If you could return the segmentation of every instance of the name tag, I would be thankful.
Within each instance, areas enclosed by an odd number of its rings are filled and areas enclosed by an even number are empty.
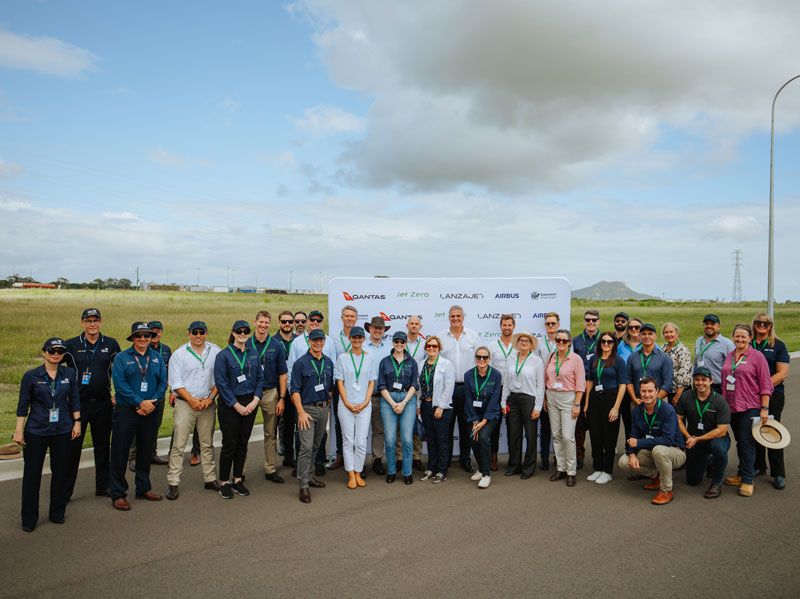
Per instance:
[[[52,423],[57,423],[59,420],[59,410],[60,409],[56,408],[54,409],[50,409],[49,412],[49,422]]]
[[[352,384],[352,388],[357,391],[359,391],[361,390],[361,386],[357,383],[359,382],[355,382]]]
[[[246,381],[247,378],[246,375],[242,374],[241,375],[237,377],[237,382],[241,383]]]
[[[595,386],[595,390],[599,392],[602,391],[603,391],[603,385],[601,384],[599,384]]]
[[[314,391],[319,392],[324,390],[324,385],[322,384],[318,384],[314,386]]]
[[[516,380],[513,385],[515,389],[520,389],[521,387],[521,382],[518,380]]]
[[[728,383],[726,386],[726,390],[729,391],[735,391],[735,384]]]
[[[261,367],[262,373],[265,369],[265,367],[262,363]]]
[[[732,375],[728,375],[726,378],[727,381],[732,384],[735,384],[736,380],[734,376]]]
[[[701,359],[697,361],[697,366],[700,367],[705,366],[704,361],[705,360]]]
[[[648,434],[648,435],[645,436],[645,439],[651,439],[655,438],[653,436]]]
[[[146,381],[142,381],[140,385],[140,392],[142,393],[146,393],[148,390],[148,382]]]
[[[91,377],[91,373],[89,372],[85,372],[82,374],[81,383],[83,385],[87,385],[90,383]]]
[[[563,389],[563,383],[559,381],[556,381],[554,384],[554,389],[561,390],[559,389]]]
[[[701,431],[704,430],[704,425],[702,421],[697,424],[697,430]]]
[[[592,353],[586,355],[586,360],[587,362],[591,360],[593,358],[594,354]]]
[[[394,382],[393,385],[393,389],[398,390],[402,390],[403,388],[402,384],[398,382]]]
[[[483,402],[481,401],[475,400],[477,401],[473,401],[473,407],[480,408],[484,407],[483,406]]]

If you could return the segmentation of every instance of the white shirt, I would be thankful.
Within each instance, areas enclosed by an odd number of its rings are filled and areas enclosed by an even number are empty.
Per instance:
[[[293,340],[290,346],[289,355],[287,359],[287,380],[291,382],[292,368],[293,364],[309,350],[310,346],[308,338],[308,333],[304,333]],[[336,349],[332,338],[326,335],[322,353],[330,359],[335,365],[336,359]]]
[[[199,353],[192,349],[199,358],[194,355],[189,351],[190,343],[186,343],[174,351],[170,359],[168,377],[170,388],[175,389],[183,388],[195,398],[207,398],[215,385],[214,374],[214,365],[217,354],[221,351],[219,347],[213,343],[206,341],[203,351]]]
[[[432,392],[432,403],[435,408],[452,409],[452,399],[455,381],[452,363],[446,359],[440,356],[437,362],[432,380],[433,391]],[[419,377],[423,376],[421,369]]]
[[[448,329],[437,335],[442,340],[442,347],[440,350],[440,354],[451,362],[454,368],[456,383],[463,383],[465,372],[474,366],[474,353],[478,338],[477,333],[464,327],[458,339]]]
[[[498,338],[492,343],[488,344],[491,354],[491,366],[500,373],[503,381],[503,385],[505,385],[505,376],[507,365],[509,359],[513,361],[515,359],[517,352],[512,343],[507,346],[503,345],[502,341]]]
[[[540,358],[542,362],[546,364],[550,356],[557,348],[554,340],[549,340],[545,334],[544,336],[537,339],[538,342],[537,347],[534,351]]]
[[[343,354],[345,354],[349,351],[351,347],[351,343],[349,338],[342,330],[338,334],[332,337],[332,340],[334,344],[335,350],[336,359]],[[334,359],[334,364],[336,361]]]
[[[391,343],[386,339],[382,339],[380,344],[374,345],[370,337],[368,338],[362,348],[364,352],[371,356],[372,362],[372,367],[373,371],[371,375],[371,380],[377,380],[379,365],[382,359],[389,355],[392,351],[393,348]],[[377,388],[372,392],[377,394]]]
[[[537,354],[532,352],[518,366],[519,356],[508,360],[501,399],[501,407],[505,410],[508,396],[512,393],[522,393],[535,397],[535,410],[541,411],[543,407],[545,386],[544,381],[544,364]],[[516,373],[519,366],[519,374]]]
[[[406,345],[406,349],[408,352],[417,363],[418,368],[421,372],[422,363],[427,359],[427,354],[425,347],[426,340],[425,340],[420,333],[417,338],[416,342],[412,342],[408,341]]]
[[[352,404],[359,404],[370,398],[367,394],[369,382],[376,380],[377,370],[372,364],[373,360],[372,356],[363,351],[360,357],[348,352],[340,355],[337,359],[334,370],[334,379],[343,381],[348,400]],[[355,367],[359,367],[359,376],[356,380]],[[356,383],[359,388],[355,388]]]

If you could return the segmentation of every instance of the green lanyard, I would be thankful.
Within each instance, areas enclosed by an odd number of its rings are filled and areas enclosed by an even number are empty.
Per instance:
[[[521,366],[519,363],[519,353],[517,356],[516,360],[515,373],[518,378],[520,376],[519,375],[525,364],[532,354],[530,352],[527,357],[526,355],[525,361],[524,359]]]
[[[422,339],[418,337],[417,344],[413,352],[409,352],[412,358],[412,359],[416,357],[415,356],[419,348],[422,343]],[[409,347],[408,341],[406,346],[407,352]]]
[[[308,335],[304,333],[304,338],[307,344],[307,346],[310,350],[310,344],[309,340]]]
[[[357,383],[359,381],[360,373],[363,367],[364,359],[364,352],[361,353],[361,359],[358,367],[356,367],[355,362],[352,351],[349,351],[349,353],[354,370]]]
[[[439,356],[437,356],[436,360],[432,366],[426,361],[425,365],[423,368],[423,375],[425,379],[426,386],[431,387],[431,375],[435,372],[436,366],[438,362]]]
[[[558,353],[556,353],[555,368],[556,376],[557,378],[560,374],[560,368],[562,364],[559,359]],[[568,350],[566,354],[564,359],[564,363],[566,363],[568,357],[571,351],[572,350]]]
[[[194,351],[191,347],[187,345],[187,351],[197,359],[201,364],[203,371],[205,367],[205,362],[208,356],[204,359]]]
[[[598,359],[596,367],[597,381],[598,384],[602,384],[601,378],[603,370],[605,365],[603,361],[599,358]]]
[[[700,348],[700,358],[702,359],[707,350],[715,343],[719,340],[715,338]]]
[[[743,354],[739,359],[739,360],[734,363],[733,360],[733,354],[731,357],[731,367],[732,375],[735,375],[735,372],[738,366],[742,363],[746,363],[745,359],[747,354]]]
[[[244,374],[244,367],[247,357],[248,348],[244,349],[241,361],[234,350],[232,345],[229,345],[228,348],[238,364],[239,364],[241,373]]]
[[[640,362],[642,370],[642,377],[646,377],[648,368],[651,360],[655,352],[651,352],[646,361],[645,361],[643,356],[643,352],[640,352]]]
[[[499,346],[504,357],[505,358],[507,359],[512,351],[513,351],[513,345],[510,345],[508,352],[506,352],[502,344],[498,338],[497,342],[498,346]]]
[[[476,398],[480,398],[481,394],[485,388],[491,376],[492,371],[491,367],[488,368],[487,373],[482,385],[479,386],[478,382],[477,367],[473,369],[475,386],[476,388]]]
[[[594,341],[590,346],[588,342],[584,331],[584,332],[580,334],[586,344],[587,354],[591,353],[593,351],[597,344],[600,335],[596,335]]]
[[[764,349],[767,345],[769,341],[768,337],[759,345],[757,345],[755,340],[752,341],[751,344],[753,348],[759,350],[757,351],[763,352]]]
[[[547,335],[546,337],[546,334],[544,338],[548,353],[552,353],[553,351],[551,348]]]
[[[669,344],[670,343],[665,343],[661,350],[666,351],[664,352],[670,351]],[[674,350],[682,344],[679,340],[672,349]]]
[[[700,404],[697,398],[695,396],[695,402],[696,408],[701,422],[704,416],[704,415],[708,410],[711,404],[710,398],[705,403],[704,409],[701,410]]]
[[[259,356],[259,361],[262,361],[265,354],[271,342],[272,337],[268,336],[267,340],[263,349],[259,354],[256,344],[255,345],[254,336],[251,339],[251,344],[253,348]]]
[[[656,408],[654,411],[650,420],[648,418],[646,409],[642,410],[643,415],[646,425],[648,426],[649,432],[652,436],[652,429],[655,424],[657,414],[660,409],[661,405],[661,399],[657,400]]]
[[[319,384],[323,384],[322,378],[324,371],[325,366],[324,363],[324,358],[319,360],[320,365],[320,369],[317,369],[317,366],[315,358],[311,357],[311,364],[318,377]],[[363,361],[363,356],[362,359]]]
[[[340,340],[345,351],[345,352],[349,352],[352,346],[352,344],[347,344],[344,337],[343,338],[343,333],[344,332],[340,331],[339,336],[340,336]]]
[[[395,359],[394,356],[390,356],[396,377],[396,381],[400,383],[401,375],[405,361],[405,360],[398,363]]]

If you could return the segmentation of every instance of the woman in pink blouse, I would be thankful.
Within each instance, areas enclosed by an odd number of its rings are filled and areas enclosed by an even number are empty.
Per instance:
[[[744,324],[738,324],[734,326],[732,338],[735,346],[735,350],[726,356],[721,373],[723,395],[731,409],[731,426],[736,442],[739,465],[737,475],[727,477],[724,481],[726,485],[739,487],[739,495],[748,497],[753,495],[755,470],[755,442],[752,432],[753,418],[761,417],[762,424],[768,421],[769,402],[773,389],[768,363],[762,354],[751,346],[752,336],[751,326]]]
[[[580,356],[571,351],[571,335],[568,330],[560,329],[555,333],[556,351],[549,356],[545,373],[546,401],[556,457],[557,471],[550,477],[551,481],[566,479],[567,486],[574,487],[576,483],[577,464],[576,456],[575,433],[576,420],[579,414],[581,401],[586,388],[584,363]]]

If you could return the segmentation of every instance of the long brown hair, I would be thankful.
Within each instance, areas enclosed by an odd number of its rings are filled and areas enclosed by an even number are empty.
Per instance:
[[[614,332],[608,331],[604,331],[599,334],[597,343],[599,345],[605,335],[611,338],[613,342],[609,356],[605,361],[604,367],[613,367],[615,360],[618,341]],[[598,364],[601,358],[602,348],[595,352],[596,359],[593,361],[594,365]]]

